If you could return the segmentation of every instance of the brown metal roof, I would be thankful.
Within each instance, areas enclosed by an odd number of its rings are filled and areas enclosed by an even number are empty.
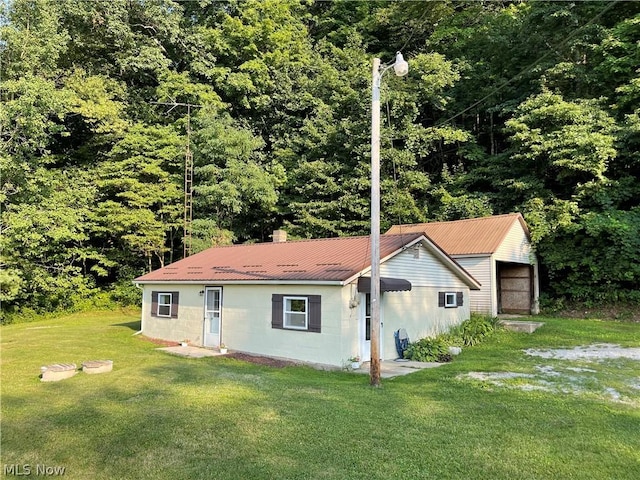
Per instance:
[[[137,278],[136,282],[173,281],[213,282],[220,281],[272,281],[276,280],[343,281],[370,267],[370,243],[369,236],[361,236],[284,242],[280,243],[264,243],[214,247]],[[400,235],[381,235],[380,242],[381,258],[384,258],[421,236],[422,232],[410,234],[404,233]]]
[[[435,222],[414,224],[394,225],[388,230],[387,234],[399,234],[424,233],[449,255],[467,255],[492,254],[497,250],[515,221],[519,221],[528,237],[529,231],[521,214],[517,213],[445,222]]]

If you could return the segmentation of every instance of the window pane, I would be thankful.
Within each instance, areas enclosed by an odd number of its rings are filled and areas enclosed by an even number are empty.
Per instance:
[[[288,301],[287,310],[293,312],[305,312],[306,310],[306,301],[303,299],[289,299]]]
[[[371,294],[367,292],[365,300],[365,340],[368,341],[371,339]]]
[[[306,313],[293,313],[287,312],[285,315],[285,326],[289,327],[300,328],[306,328]]]
[[[158,296],[158,309],[157,314],[160,316],[167,316],[167,317],[171,316],[171,309],[172,295],[167,293],[160,293]]]
[[[449,307],[452,306],[457,306],[456,295],[455,293],[446,293],[445,298],[445,306]]]
[[[212,311],[216,311],[220,309],[220,291],[216,290],[207,290],[206,299],[207,306],[207,310]]]

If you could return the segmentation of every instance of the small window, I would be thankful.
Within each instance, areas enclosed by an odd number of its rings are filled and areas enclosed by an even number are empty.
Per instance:
[[[445,295],[445,308],[448,308],[457,307],[457,294],[454,292],[446,292]]]
[[[283,300],[284,305],[283,314],[283,327],[287,328],[304,330],[308,330],[308,301],[307,297],[284,297]]]
[[[165,292],[152,291],[151,296],[150,314],[152,317],[173,318],[178,318],[179,296],[179,291],[163,291]]]
[[[464,303],[464,296],[463,292],[438,292],[438,306],[446,308],[453,308],[462,307]]]
[[[163,317],[171,317],[172,293],[158,293],[158,304],[157,315]]]

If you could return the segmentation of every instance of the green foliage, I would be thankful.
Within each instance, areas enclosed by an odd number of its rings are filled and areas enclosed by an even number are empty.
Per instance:
[[[405,352],[405,358],[415,361],[426,362],[431,362],[450,361],[448,346],[444,340],[438,337],[434,338],[424,338],[414,342],[410,343],[408,348]]]
[[[447,332],[434,337],[423,338],[415,342],[410,343],[405,353],[405,358],[416,361],[427,362],[448,362],[453,359],[449,352],[449,347],[467,347],[474,346],[484,341],[496,331],[498,318],[472,313],[471,318],[452,328]]]
[[[462,323],[460,329],[460,335],[465,346],[474,346],[481,342],[495,331],[497,318],[476,314],[472,314],[470,319]]]
[[[628,2],[308,2],[271,0],[182,2],[173,0],[92,1],[14,0],[2,3],[0,58],[0,200],[2,204],[2,273],[0,294],[7,309],[72,309],[69,290],[86,299],[135,272],[153,269],[181,257],[185,149],[189,143],[195,162],[193,244],[196,250],[231,242],[266,241],[274,228],[283,227],[298,238],[362,234],[369,232],[371,57],[388,61],[401,49],[410,64],[410,75],[398,79],[389,71],[382,81],[381,180],[382,226],[520,211],[526,216],[540,262],[544,290],[556,298],[601,300],[634,299],[639,288],[637,231],[640,190],[640,83],[638,79],[640,3]],[[174,101],[194,107],[160,105]]]

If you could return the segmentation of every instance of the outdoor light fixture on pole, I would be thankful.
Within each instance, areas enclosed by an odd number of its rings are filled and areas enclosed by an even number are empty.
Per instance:
[[[370,238],[371,246],[371,281],[370,285],[371,313],[371,332],[370,337],[371,341],[370,382],[372,386],[380,386],[380,87],[381,79],[385,72],[393,68],[397,76],[405,76],[408,72],[408,64],[404,59],[401,53],[397,52],[394,63],[381,68],[379,57],[373,59],[371,134],[371,234]]]

